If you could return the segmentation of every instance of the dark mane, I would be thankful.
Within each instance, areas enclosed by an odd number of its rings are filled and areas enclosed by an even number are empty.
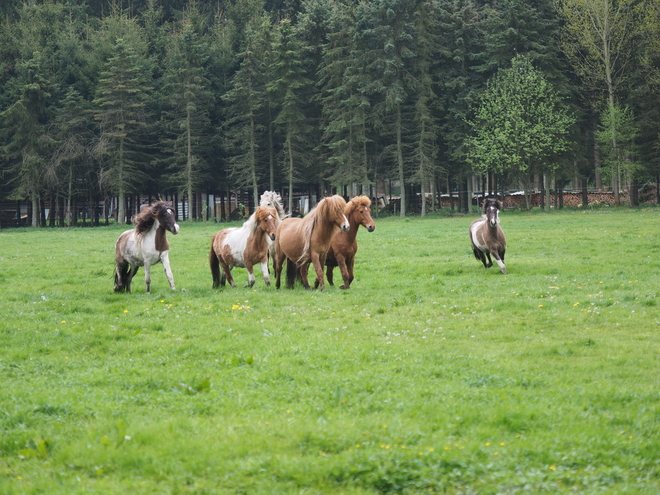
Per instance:
[[[155,220],[162,214],[162,211],[168,207],[166,203],[162,201],[157,202],[145,207],[142,211],[133,217],[133,224],[135,225],[135,229],[138,234],[142,234],[152,228]]]
[[[483,213],[486,214],[489,207],[494,206],[499,210],[502,210],[503,206],[502,202],[501,201],[497,199],[492,197],[489,197],[484,200],[483,205]]]

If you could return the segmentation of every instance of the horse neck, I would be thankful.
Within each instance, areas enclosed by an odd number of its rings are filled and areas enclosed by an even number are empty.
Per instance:
[[[248,236],[246,242],[246,248],[248,247],[257,250],[264,247],[264,246],[268,246],[267,233],[257,225],[256,228],[250,228],[248,231]]]
[[[155,219],[154,223],[147,233],[154,232],[154,243],[156,251],[163,252],[169,250],[169,244],[167,239],[166,230],[165,226],[160,224],[159,219]]]

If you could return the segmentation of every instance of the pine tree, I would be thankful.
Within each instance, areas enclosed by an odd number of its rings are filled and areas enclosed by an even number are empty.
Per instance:
[[[191,206],[195,194],[207,181],[209,172],[207,157],[212,130],[209,113],[214,101],[210,88],[210,82],[206,75],[206,65],[208,61],[208,43],[195,22],[198,13],[193,10],[188,12],[188,17],[182,21],[180,31],[175,33],[170,41],[170,49],[165,77],[167,82],[164,89],[166,101],[165,124],[169,135],[165,145],[170,154],[170,162],[173,173],[170,179],[180,192],[185,194]],[[194,217],[191,209],[190,218]]]
[[[146,180],[146,169],[143,165],[149,161],[145,154],[142,140],[146,125],[145,107],[150,89],[147,85],[149,74],[144,73],[135,49],[122,38],[118,38],[114,45],[114,55],[107,62],[98,84],[97,95],[94,100],[95,110],[95,119],[100,123],[100,138],[96,148],[96,153],[102,160],[101,183],[118,197],[117,221],[123,223],[128,221],[125,208],[126,194],[137,191],[139,185]]]
[[[283,141],[283,159],[288,185],[289,194],[288,207],[291,212],[293,207],[293,186],[299,179],[299,170],[305,167],[310,161],[311,144],[308,139],[311,128],[305,112],[307,102],[302,97],[308,93],[311,81],[305,77],[304,60],[304,47],[302,42],[296,38],[290,19],[284,19],[278,24],[272,48],[272,60],[269,69],[271,77],[267,90],[272,93],[279,106],[279,112],[273,122],[279,128]]]
[[[251,187],[255,206],[259,202],[259,184],[262,175],[266,175],[267,170],[259,166],[260,158],[260,142],[264,141],[264,127],[260,122],[260,118],[265,106],[265,81],[264,77],[265,65],[258,48],[257,34],[252,29],[248,29],[246,50],[241,54],[242,60],[240,68],[233,78],[233,88],[222,97],[230,104],[226,112],[228,116],[225,126],[228,135],[233,145],[234,154],[230,163],[230,176],[239,187],[247,186]]]

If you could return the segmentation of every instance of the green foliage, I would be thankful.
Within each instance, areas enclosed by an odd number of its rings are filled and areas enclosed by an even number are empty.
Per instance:
[[[113,246],[122,226],[94,229],[16,229],[0,231],[0,283],[5,287],[0,325],[0,430],[0,492],[33,494],[110,493],[335,493],[358,494],[405,493],[656,493],[660,488],[657,382],[659,348],[657,209],[614,209],[552,213],[503,211],[500,222],[508,238],[507,276],[482,266],[472,255],[466,231],[473,216],[378,219],[375,233],[360,230],[355,279],[349,291],[329,286],[324,292],[267,288],[259,279],[253,288],[212,290],[207,260],[209,240],[216,227],[206,223],[187,224],[171,241],[170,259],[179,290],[170,291],[161,269],[152,271],[152,294],[145,294],[139,271],[131,295],[112,292]]]
[[[552,170],[555,165],[549,158],[569,147],[566,138],[569,128],[575,121],[556,94],[553,88],[527,58],[519,55],[512,60],[510,68],[501,70],[491,79],[474,112],[475,116],[470,123],[475,135],[467,143],[469,161],[476,170],[523,176],[533,171]]]

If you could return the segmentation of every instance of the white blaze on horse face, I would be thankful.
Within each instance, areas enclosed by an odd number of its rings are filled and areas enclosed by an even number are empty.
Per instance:
[[[342,223],[341,229],[343,232],[347,232],[350,228],[350,225],[348,220],[346,216],[344,215],[342,215],[344,220],[343,225]]]
[[[173,230],[173,234],[175,235],[179,233],[180,229],[180,228],[177,222],[174,220],[175,221]],[[168,214],[172,216],[174,216],[173,210],[168,208],[167,211]]]

